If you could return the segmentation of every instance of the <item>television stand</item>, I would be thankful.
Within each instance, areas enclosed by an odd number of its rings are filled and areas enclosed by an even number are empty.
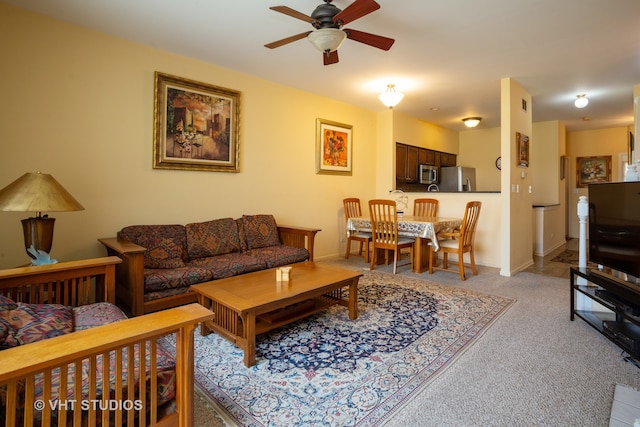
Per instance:
[[[610,277],[595,269],[570,267],[571,298],[570,307],[571,311],[570,316],[572,322],[576,316],[582,319],[629,354],[629,355],[640,362],[640,286],[622,283],[614,277]],[[577,295],[582,295],[600,305],[597,310],[593,309],[576,308]],[[588,283],[584,286],[577,283],[577,277],[585,279]]]

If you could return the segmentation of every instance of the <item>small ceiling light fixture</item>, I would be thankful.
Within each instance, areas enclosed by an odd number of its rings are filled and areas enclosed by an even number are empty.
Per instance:
[[[586,94],[579,94],[574,102],[575,106],[578,108],[583,108],[587,106],[589,102],[590,101],[586,98]]]
[[[334,28],[322,28],[311,32],[307,37],[309,41],[315,48],[324,53],[327,53],[335,51],[339,48],[346,38],[346,33],[340,29]]]
[[[383,104],[389,108],[395,107],[403,98],[404,94],[395,90],[395,84],[388,84],[385,92],[381,93],[378,97]]]
[[[468,128],[473,128],[479,125],[479,124],[482,119],[481,117],[468,117],[466,118],[461,119]]]

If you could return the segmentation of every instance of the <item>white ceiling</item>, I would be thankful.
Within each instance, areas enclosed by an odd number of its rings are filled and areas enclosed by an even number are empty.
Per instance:
[[[461,118],[468,116],[483,116],[482,128],[500,126],[500,79],[511,77],[532,95],[533,121],[562,120],[570,131],[633,125],[633,86],[640,83],[640,0],[378,0],[380,9],[349,24],[344,27],[395,38],[396,42],[388,52],[347,39],[339,50],[340,63],[324,67],[321,53],[303,39],[273,50],[265,48],[264,44],[313,29],[309,23],[270,10],[269,6],[284,5],[309,15],[322,0],[0,0],[8,3],[115,36],[196,59],[376,111],[385,110],[376,97],[391,82],[406,95],[395,109],[399,112],[455,130],[464,130]],[[572,104],[578,93],[586,93],[591,103],[584,109],[576,109]],[[344,10],[354,0],[333,0],[336,6]]]

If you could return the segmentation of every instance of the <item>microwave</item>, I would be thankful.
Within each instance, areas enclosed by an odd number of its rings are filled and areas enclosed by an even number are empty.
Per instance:
[[[422,184],[437,184],[438,180],[438,169],[436,166],[420,164],[419,167],[419,182]]]

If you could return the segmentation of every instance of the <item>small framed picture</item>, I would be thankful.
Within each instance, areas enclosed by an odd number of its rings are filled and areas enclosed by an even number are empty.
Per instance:
[[[611,174],[612,156],[593,156],[591,157],[577,157],[576,173],[577,171],[576,184],[577,187],[587,187],[588,184],[593,183],[611,182]]]
[[[517,166],[522,167],[529,167],[529,137],[516,131],[517,155]]]
[[[318,118],[316,121],[316,174],[322,174],[347,175],[352,175],[352,126]]]

